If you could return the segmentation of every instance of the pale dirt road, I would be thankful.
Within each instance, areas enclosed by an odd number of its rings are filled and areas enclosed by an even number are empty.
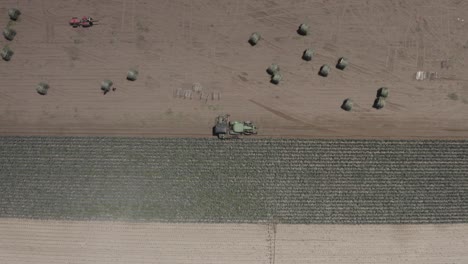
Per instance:
[[[361,226],[345,225],[299,225],[235,224],[185,224],[151,223],[95,222],[38,221],[34,220],[0,219],[0,263],[16,264],[23,263],[49,264],[60,263],[84,264],[91,263],[169,263],[173,264],[186,263],[196,264],[243,263],[319,263],[323,264],[334,263],[413,263],[438,263],[468,263],[468,225],[367,225]]]
[[[411,1],[316,0],[286,1],[273,0],[201,1],[83,0],[57,1],[0,0],[0,13],[5,14],[7,8],[17,6],[24,12],[19,22],[12,24],[19,33],[12,43],[1,38],[0,45],[9,44],[16,53],[10,62],[0,61],[0,135],[122,135],[154,137],[165,136],[210,136],[214,117],[221,113],[230,113],[234,119],[252,120],[258,123],[261,136],[336,138],[465,138],[468,134],[468,29],[468,4],[464,1],[449,0]],[[344,72],[334,69],[328,78],[322,78],[316,74],[323,63],[333,65],[340,56],[347,56],[352,64]],[[67,23],[71,16],[90,15],[99,20],[98,25],[90,29],[71,28]],[[370,107],[380,86],[390,87],[390,95],[385,108],[379,111]],[[280,65],[284,79],[278,86],[270,84],[265,70],[273,61]],[[193,82],[202,83],[204,96],[194,94],[191,99],[173,98],[177,89],[190,90]],[[416,81],[414,77],[417,70],[437,72],[440,78],[435,80]],[[104,96],[100,91],[100,82],[108,78],[113,80],[117,90]],[[140,69],[140,78],[134,84],[125,80],[126,72],[131,66]],[[51,87],[48,96],[38,96],[34,86],[41,81],[48,81]],[[310,62],[301,61],[301,53],[308,47],[316,49],[317,56]],[[311,35],[302,38],[295,31],[300,23],[310,23]],[[246,41],[253,31],[259,31],[264,39],[252,48]],[[344,98],[352,98],[357,106],[349,113],[339,109]],[[0,19],[1,26],[8,24],[8,17],[4,14]]]

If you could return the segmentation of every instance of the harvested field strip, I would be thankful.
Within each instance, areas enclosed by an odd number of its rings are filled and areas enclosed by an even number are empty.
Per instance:
[[[0,137],[0,217],[10,217],[48,219],[82,219],[178,222],[206,222],[210,223],[243,222],[251,223],[266,222],[305,224],[464,223],[468,222],[468,141],[337,140],[254,139],[235,141],[221,141],[213,139],[166,139],[75,137]]]
[[[293,263],[318,263],[323,264],[340,263],[417,263],[431,264],[448,263],[467,263],[468,224],[444,225],[309,225],[221,224],[134,223],[110,221],[46,221],[15,219],[0,219],[0,260],[4,263],[12,264],[21,263],[49,264],[60,263],[92,264],[99,263],[172,263],[179,264],[244,263],[261,264],[272,263],[280,264]]]

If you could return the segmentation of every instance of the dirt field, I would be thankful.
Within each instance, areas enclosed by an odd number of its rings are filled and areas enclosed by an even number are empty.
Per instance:
[[[360,263],[468,263],[468,254],[465,250],[468,246],[468,225],[379,225],[351,226],[329,225],[246,225],[226,224],[217,225],[209,224],[134,224],[118,222],[82,222],[32,221],[12,219],[1,219],[0,227],[0,262],[9,264],[28,263],[71,263],[75,264],[94,263],[169,263],[173,264],[188,263],[227,263],[277,263]]]
[[[169,0],[153,1],[133,0],[111,1],[57,1],[0,0],[0,13],[5,15],[7,8],[17,6],[23,13],[19,22],[13,24],[19,34],[8,45],[16,52],[10,62],[0,61],[0,133],[16,135],[29,134],[83,135],[186,136],[209,136],[214,117],[221,113],[230,113],[234,119],[249,119],[257,122],[262,136],[283,136],[369,138],[373,137],[394,138],[462,138],[468,136],[468,71],[465,65],[468,58],[468,2],[459,0],[371,1],[354,0],[294,1],[219,1],[211,0],[195,1]],[[343,72],[333,68],[329,78],[318,77],[317,71],[323,63],[333,66],[340,56],[347,56],[352,64]],[[71,28],[67,23],[71,17],[89,15],[100,21],[90,29]],[[378,110],[371,108],[377,89],[382,86],[390,87],[390,96],[384,109]],[[273,61],[280,65],[284,80],[277,86],[270,84],[266,69]],[[202,84],[204,96],[193,94],[192,99],[174,98],[177,89],[190,90],[194,82]],[[100,82],[107,78],[113,80],[117,90],[104,96],[100,90]],[[438,79],[415,81],[415,71],[437,72]],[[47,96],[39,96],[34,89],[39,81],[48,81],[51,87]],[[125,80],[127,70],[133,66],[140,70],[139,78],[134,84]],[[259,31],[264,38],[253,48],[246,42],[253,31]],[[340,109],[341,102],[349,96],[357,105],[351,113]],[[303,37],[295,32],[301,22],[311,24],[311,35]],[[302,51],[311,46],[317,54],[310,63],[301,60]],[[0,22],[3,28],[8,22],[8,17],[2,14]],[[1,45],[8,43],[2,37]]]

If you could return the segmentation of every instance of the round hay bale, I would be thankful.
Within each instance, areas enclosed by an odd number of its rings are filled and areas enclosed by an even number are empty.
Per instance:
[[[306,24],[301,24],[298,29],[297,32],[299,34],[303,36],[305,36],[309,34],[309,26]]]
[[[48,91],[49,87],[49,85],[47,83],[41,82],[37,85],[36,91],[41,95],[46,95]]]
[[[329,74],[330,70],[330,66],[326,64],[322,66],[319,71],[319,75],[323,77],[327,77]]]
[[[16,31],[14,29],[10,28],[6,28],[3,30],[3,34],[6,39],[10,41],[12,41],[16,35]]]
[[[271,83],[275,84],[276,85],[280,84],[279,83],[282,79],[282,75],[278,72],[276,73],[273,75],[272,75],[271,79]]]
[[[11,20],[16,21],[19,17],[21,13],[19,9],[13,8],[12,8],[8,10],[8,14]]]
[[[105,92],[103,93],[106,93],[110,91],[113,85],[113,82],[109,80],[104,80],[103,82],[102,80],[101,86],[101,90]]]
[[[3,60],[8,61],[10,60],[14,53],[8,46],[5,46],[0,53],[1,56]]]
[[[348,62],[347,58],[343,57],[341,57],[338,61],[336,65],[336,69],[337,68],[341,70],[343,70],[348,66]]]
[[[306,61],[310,61],[312,58],[314,54],[314,50],[310,48],[308,49],[307,49],[303,52],[302,59]]]
[[[344,100],[342,105],[341,106],[342,109],[346,111],[351,111],[354,103],[353,102],[352,100],[348,98],[349,99],[346,99]]]
[[[276,64],[271,64],[267,69],[267,73],[271,75],[273,75],[279,72],[280,70],[279,66]]]
[[[261,38],[261,35],[257,32],[253,32],[255,33],[252,33],[248,41],[251,46],[255,46]]]
[[[134,81],[137,79],[139,73],[138,70],[134,69],[130,69],[127,74],[127,80]]]
[[[387,98],[389,94],[389,89],[386,87],[382,87],[378,89],[377,93],[377,97],[380,97]]]
[[[374,102],[373,107],[376,109],[382,109],[385,105],[385,99],[382,97],[377,97]]]

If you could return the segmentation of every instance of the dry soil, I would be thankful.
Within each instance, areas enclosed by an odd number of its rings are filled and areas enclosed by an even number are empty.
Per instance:
[[[289,225],[211,224],[175,224],[153,223],[38,221],[32,220],[0,219],[0,262],[12,264],[27,263],[45,264],[62,263],[84,264],[123,263],[165,263],[178,264],[187,263],[194,264],[267,263],[271,264],[302,263],[339,264],[386,263],[413,264],[468,263],[468,225],[366,225],[362,226],[322,225]]]
[[[100,135],[161,136],[210,136],[214,117],[222,113],[230,113],[233,119],[256,121],[262,136],[343,138],[466,138],[468,133],[468,70],[465,66],[468,56],[468,2],[456,0],[366,1],[360,0],[280,1],[276,0],[196,1],[169,0],[151,1],[136,0],[58,1],[1,0],[0,7],[2,27],[8,25],[7,8],[18,6],[23,13],[19,21],[12,23],[18,34],[12,42],[2,39],[0,44],[8,44],[16,53],[10,62],[0,61],[0,133],[11,135]],[[73,28],[67,24],[71,16],[93,16],[98,22],[93,28]],[[371,107],[380,86],[389,86],[390,94],[384,109],[376,110]],[[277,86],[271,84],[265,70],[272,63],[279,63],[284,80]],[[191,99],[174,98],[179,88],[182,92],[192,89],[193,82],[202,84],[202,94],[193,93]],[[100,81],[111,78],[117,90],[104,95],[100,90]],[[51,87],[47,96],[39,96],[34,88],[39,81],[47,81]],[[434,80],[415,81],[416,71],[438,72]],[[333,67],[340,56],[348,57],[351,65],[343,72]],[[300,59],[305,48],[314,48],[317,54],[309,63]],[[345,98],[352,98],[356,105],[351,113],[339,109]],[[263,38],[255,48],[246,42],[252,32],[259,32]],[[140,69],[139,79],[135,82],[125,80],[128,68]],[[321,64],[331,64],[332,71],[328,78],[317,76]],[[310,24],[310,35],[303,37],[295,32],[302,22]]]

